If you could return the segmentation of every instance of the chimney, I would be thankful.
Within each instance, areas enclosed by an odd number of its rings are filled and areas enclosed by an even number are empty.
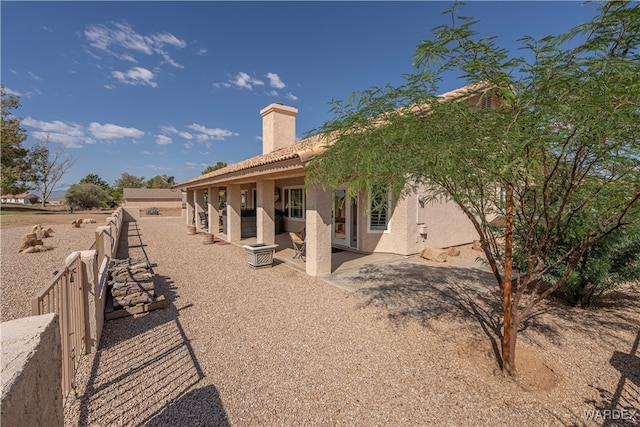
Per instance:
[[[263,133],[262,137],[263,151],[263,155],[291,145],[295,144],[296,140],[295,127],[295,118],[298,112],[296,108],[283,105],[279,103],[273,103],[259,112],[263,118]]]

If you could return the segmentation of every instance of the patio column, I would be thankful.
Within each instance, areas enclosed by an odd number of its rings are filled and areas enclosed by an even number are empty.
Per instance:
[[[208,187],[208,207],[209,229],[209,233],[219,233],[219,187]]]
[[[189,226],[193,225],[194,221],[194,211],[195,207],[194,198],[194,190],[192,189],[187,189],[186,192],[186,204],[187,212],[186,217],[187,225]]]
[[[332,228],[331,207],[332,202],[331,195],[331,189],[323,190],[320,186],[314,185],[308,189],[306,197],[306,273],[312,276],[319,276],[331,274],[331,226]]]
[[[238,184],[229,184],[227,187],[227,241],[241,241],[241,186]]]
[[[196,230],[203,230],[203,226],[200,220],[200,213],[205,212],[204,205],[204,189],[195,189],[195,212]]]
[[[275,213],[275,199],[274,195],[275,187],[275,182],[272,180],[258,180],[256,188],[257,202],[256,217],[257,225],[257,243],[264,243],[271,244],[275,243],[275,223],[274,219]]]

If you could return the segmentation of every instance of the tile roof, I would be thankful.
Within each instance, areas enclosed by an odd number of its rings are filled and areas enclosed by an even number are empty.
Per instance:
[[[14,195],[10,194],[0,196],[2,198],[12,198],[17,199],[30,197],[34,196],[37,197],[37,196],[31,193],[20,193],[22,194],[18,194]]]
[[[193,184],[202,184],[210,180],[215,182],[215,178],[221,178],[225,175],[249,169],[276,163],[297,158],[301,161],[300,167],[303,167],[306,162],[312,157],[325,151],[326,147],[335,141],[323,135],[314,135],[314,136],[304,139],[295,144],[269,153],[253,157],[214,171],[187,180],[174,185],[174,188],[186,188]],[[481,82],[456,89],[438,96],[439,99],[446,101],[453,101],[464,99],[481,91],[487,91],[490,87],[488,83]],[[413,107],[409,107],[409,111],[416,112],[420,109],[420,105]]]

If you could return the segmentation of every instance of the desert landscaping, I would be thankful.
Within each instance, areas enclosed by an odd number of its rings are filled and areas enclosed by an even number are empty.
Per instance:
[[[280,264],[258,271],[248,268],[243,250],[235,245],[202,245],[199,238],[186,234],[184,218],[146,217],[128,225],[128,257],[148,256],[168,303],[166,309],[107,322],[97,354],[84,355],[78,375],[78,398],[67,401],[65,425],[290,425],[294,424],[389,425],[603,425],[602,411],[613,410],[624,419],[607,420],[606,425],[640,425],[640,360],[639,356],[640,290],[630,283],[609,296],[600,307],[589,309],[569,308],[551,300],[540,305],[519,334],[517,359],[518,375],[515,379],[503,377],[499,363],[500,306],[497,291],[472,292],[464,269],[413,258],[395,265],[366,265],[357,273],[358,289],[354,294]],[[2,245],[2,321],[29,315],[29,299],[62,264],[69,252],[90,247],[96,223],[72,227],[70,215],[40,218],[36,222],[56,232],[44,240],[54,248],[47,252],[18,254],[21,236],[31,232],[34,224],[1,228]],[[441,276],[448,277],[443,286],[428,283]]]

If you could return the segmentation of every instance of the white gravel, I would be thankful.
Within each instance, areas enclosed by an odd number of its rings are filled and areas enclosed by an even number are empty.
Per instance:
[[[233,245],[202,245],[199,236],[187,235],[183,218],[144,218],[128,230],[131,257],[140,255],[144,249],[161,282],[169,307],[140,316],[107,321],[98,352],[84,357],[78,377],[79,398],[70,400],[65,412],[65,425],[97,426],[130,425],[194,426],[401,425],[501,426],[602,425],[604,420],[590,421],[585,412],[615,408],[629,417],[632,410],[640,410],[640,360],[638,350],[640,319],[639,291],[627,287],[614,304],[597,311],[562,309],[552,304],[544,304],[519,335],[518,361],[521,372],[518,382],[495,374],[497,365],[485,327],[491,330],[497,317],[488,298],[460,302],[461,307],[425,320],[402,316],[372,304],[361,297],[279,264],[270,269],[253,270],[248,267],[243,249]],[[640,412],[630,418],[608,425],[640,425]],[[4,285],[5,235],[3,231],[3,289]]]

